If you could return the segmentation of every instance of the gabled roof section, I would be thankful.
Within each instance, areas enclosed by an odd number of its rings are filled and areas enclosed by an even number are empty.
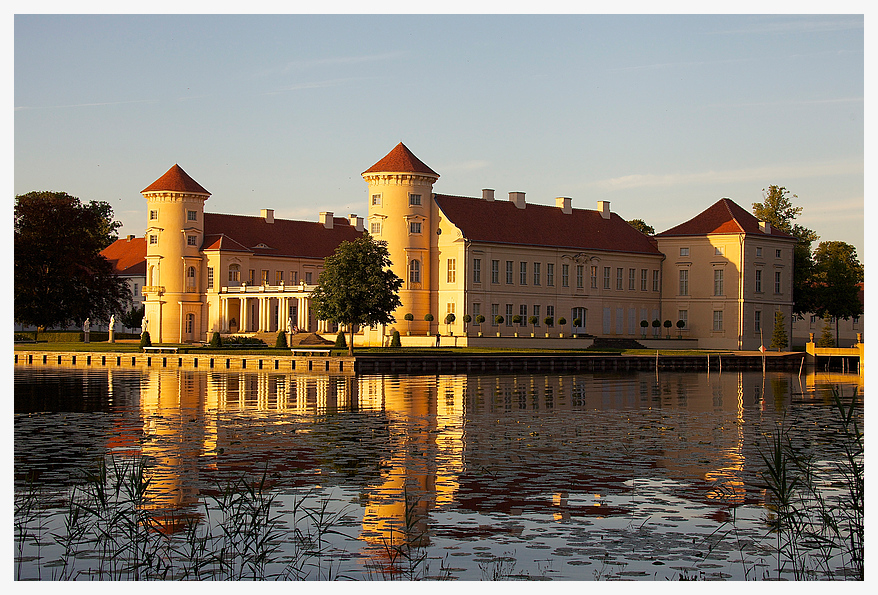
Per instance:
[[[615,213],[611,213],[609,219],[604,219],[599,211],[574,208],[570,214],[563,213],[560,208],[545,205],[529,204],[522,210],[513,203],[504,200],[488,201],[476,198],[462,197],[436,194],[435,200],[442,213],[460,230],[465,238],[475,242],[522,245],[583,250],[605,251],[661,255],[651,239],[634,228]]]
[[[175,164],[164,174],[149,186],[142,191],[142,193],[159,191],[182,192],[193,194],[197,194],[210,195],[210,192],[205,189],[186,173],[179,165]]]
[[[124,276],[146,276],[146,243],[144,237],[119,239],[105,249],[101,251],[101,255],[108,259],[113,267],[113,274]]]
[[[247,252],[260,256],[315,258],[324,258],[333,254],[337,246],[343,241],[353,241],[362,235],[346,218],[333,218],[333,229],[327,229],[322,223],[316,222],[276,219],[271,223],[267,223],[263,217],[204,213],[204,238],[201,250],[223,250]],[[260,248],[259,244],[265,244],[268,248]]]
[[[401,142],[383,158],[370,168],[366,170],[363,174],[381,172],[408,173],[417,173],[430,175],[438,178],[439,175],[419,159]]]
[[[668,230],[656,235],[657,238],[675,236],[698,236],[710,234],[733,234],[746,233],[766,235],[773,237],[795,239],[790,235],[774,228],[767,234],[760,227],[758,218],[747,211],[728,198],[722,198],[713,205],[691,219]]]

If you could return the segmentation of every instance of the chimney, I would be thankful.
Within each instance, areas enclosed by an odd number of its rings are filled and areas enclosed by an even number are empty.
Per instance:
[[[494,190],[492,189],[483,189],[482,192],[482,199],[490,202],[494,201]]]
[[[561,209],[562,213],[567,214],[572,214],[571,198],[567,197],[556,197],[556,207]]]
[[[274,223],[273,209],[263,209],[260,211],[261,215],[260,216],[264,219],[266,223]]]
[[[135,235],[128,235],[126,239],[129,242],[135,238]]]
[[[364,217],[359,217],[355,214],[350,214],[349,219],[350,225],[354,226],[356,230],[362,232],[364,229]]]
[[[761,231],[766,234],[771,234],[771,225],[769,222],[765,221],[759,221],[759,225],[760,231]]]
[[[597,210],[601,213],[602,218],[606,219],[610,219],[610,201],[597,201]]]
[[[320,212],[319,216],[319,220],[323,225],[326,229],[333,229],[333,212]]]
[[[510,202],[514,203],[517,208],[522,209],[526,208],[525,196],[525,192],[509,192],[509,198]]]

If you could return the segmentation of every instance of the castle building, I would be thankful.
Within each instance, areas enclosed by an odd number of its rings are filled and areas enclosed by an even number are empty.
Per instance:
[[[775,311],[781,311],[791,323],[794,238],[768,226],[725,197],[692,219],[653,237],[644,235],[610,210],[609,202],[598,201],[594,210],[574,208],[570,197],[556,197],[554,206],[528,203],[524,192],[510,192],[507,199],[496,198],[493,189],[483,189],[480,198],[435,193],[433,188],[440,176],[401,143],[362,174],[368,188],[365,230],[387,244],[393,269],[403,281],[395,325],[360,331],[365,343],[382,344],[391,330],[422,337],[439,332],[461,336],[508,337],[519,332],[540,337],[550,334],[641,339],[668,335],[668,329],[653,327],[652,320],[673,321],[673,335],[694,339],[701,348],[757,349],[765,327],[770,340]],[[211,194],[176,165],[141,192],[147,201],[145,306],[147,327],[154,342],[205,341],[213,332],[242,333],[305,330],[328,333],[336,329],[315,318],[309,302],[324,261],[343,240],[351,241],[364,232],[364,217],[335,218],[331,212],[322,212],[318,223],[275,219],[271,209],[263,209],[260,217],[207,213],[203,207]]]

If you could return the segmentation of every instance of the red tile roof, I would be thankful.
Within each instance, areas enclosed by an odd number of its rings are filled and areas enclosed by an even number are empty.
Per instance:
[[[111,262],[114,274],[128,276],[146,276],[146,265],[145,261],[146,253],[146,245],[145,238],[142,237],[138,238],[126,238],[117,240],[100,253]]]
[[[276,219],[271,223],[267,223],[263,217],[204,213],[204,238],[201,250],[216,250],[247,251],[260,256],[273,256],[315,258],[324,258],[331,255],[342,241],[352,241],[363,235],[344,218],[333,218],[333,229],[326,229],[322,223],[316,222]]]
[[[362,173],[387,172],[412,173],[422,173],[438,177],[440,176],[419,159],[401,142],[396,147],[374,165]]]
[[[574,208],[570,214],[565,214],[557,207],[528,203],[524,209],[519,209],[514,203],[504,200],[487,201],[483,199],[436,194],[435,200],[443,214],[460,229],[465,238],[477,242],[522,245],[583,250],[593,250],[660,255],[659,251],[649,237],[641,233],[616,214],[611,212],[609,219],[604,219],[599,211]]]
[[[760,228],[758,218],[747,211],[728,198],[722,198],[709,208],[687,221],[657,235],[655,237],[684,236],[714,234],[737,234],[742,233],[765,234]],[[770,235],[773,237],[794,239],[794,237],[772,227]]]
[[[143,193],[157,191],[168,191],[210,195],[211,194],[187,174],[179,165],[175,164],[167,172],[145,189],[141,191]]]

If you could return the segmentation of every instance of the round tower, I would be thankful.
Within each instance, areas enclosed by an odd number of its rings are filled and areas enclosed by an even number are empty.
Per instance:
[[[432,188],[439,175],[421,161],[400,142],[391,152],[362,174],[369,187],[368,230],[375,239],[386,241],[393,271],[404,280],[399,296],[402,304],[393,314],[398,329],[415,333],[427,333],[431,331],[430,323],[424,320],[425,315],[431,312],[431,235],[434,231],[432,219]],[[404,320],[407,313],[414,315],[410,324]]]
[[[200,251],[204,233],[204,204],[211,194],[175,164],[162,176],[141,192],[147,201],[146,247],[147,279],[143,292],[147,326],[143,330],[149,331],[151,340],[156,343],[179,343],[202,340],[206,326],[206,313],[204,303],[204,265]]]

